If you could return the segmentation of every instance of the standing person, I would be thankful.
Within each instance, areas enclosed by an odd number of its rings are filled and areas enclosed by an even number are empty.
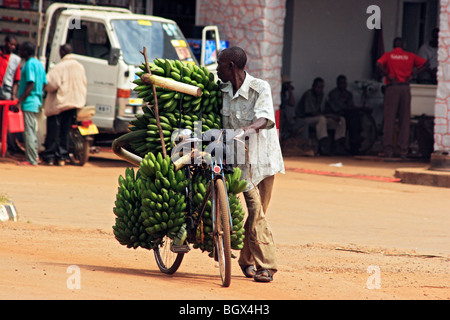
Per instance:
[[[439,28],[433,28],[430,41],[423,44],[420,48],[418,54],[422,58],[426,59],[429,64],[429,68],[424,72],[418,75],[418,81],[421,83],[437,84],[438,53],[439,31]]]
[[[19,52],[20,57],[26,62],[21,71],[21,77],[18,90],[19,94],[18,102],[15,107],[15,109],[23,111],[24,119],[24,129],[25,151],[26,161],[19,163],[23,165],[38,165],[38,150],[37,127],[37,121],[36,116],[42,104],[43,94],[43,89],[47,82],[45,69],[40,61],[34,57],[35,47],[31,42],[25,42],[20,45]]]
[[[223,107],[222,112],[224,129],[243,129],[247,136],[252,135],[251,139],[256,138],[259,144],[258,148],[250,148],[249,153],[251,161],[242,166],[242,176],[248,183],[244,192],[244,196],[248,210],[248,217],[245,223],[245,238],[238,262],[245,276],[260,282],[268,282],[273,280],[273,274],[277,272],[276,251],[271,230],[267,221],[266,216],[274,181],[274,175],[279,172],[284,173],[284,166],[276,126],[270,85],[265,81],[253,77],[244,70],[247,60],[246,52],[237,46],[223,50],[219,55],[217,71],[219,79],[223,82],[221,89],[223,93]]]
[[[72,124],[76,118],[77,109],[84,107],[86,102],[87,88],[87,83],[84,66],[76,60],[72,54],[72,48],[69,44],[61,45],[59,53],[62,59],[47,75],[47,83],[46,90],[48,93],[44,106],[44,111],[47,118],[47,133],[45,141],[45,151],[41,154],[43,161],[52,166],[57,160],[58,165],[62,166],[69,157],[69,136]]]
[[[338,149],[342,151],[346,132],[346,122],[344,117],[332,112],[327,112],[326,107],[326,99],[324,93],[324,80],[318,76],[313,82],[312,88],[304,92],[296,108],[296,116],[305,120],[308,124],[308,126],[314,126],[316,131],[317,138],[319,141],[319,153],[323,155],[331,155],[332,142],[329,137],[328,132],[329,129],[335,129],[334,139],[339,147]]]
[[[6,36],[4,40],[4,46],[0,50],[0,100],[17,100],[17,94],[18,86],[20,78],[20,57],[14,53],[18,44],[16,39],[12,36]]]
[[[394,156],[394,143],[395,121],[398,114],[398,122],[399,130],[397,140],[397,151],[402,159],[406,159],[409,148],[410,119],[411,115],[411,93],[409,84],[414,76],[427,68],[428,64],[426,60],[413,53],[408,52],[403,49],[404,44],[402,38],[396,37],[393,43],[393,50],[384,54],[377,62],[377,66],[385,77],[384,112],[383,141],[383,152],[379,156],[390,158]]]
[[[0,100],[17,100],[18,85],[20,80],[20,57],[14,53],[18,44],[16,38],[12,36],[6,36],[4,40],[4,45],[0,49]],[[16,134],[8,132],[7,137],[8,153],[13,154],[19,151],[17,145],[16,147],[15,138]],[[0,129],[2,125],[2,120],[0,116]]]

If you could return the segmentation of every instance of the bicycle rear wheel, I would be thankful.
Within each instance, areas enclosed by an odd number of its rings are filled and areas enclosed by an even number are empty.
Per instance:
[[[231,253],[230,230],[230,225],[229,212],[227,200],[227,196],[224,183],[220,178],[215,183],[215,224],[213,232],[214,236],[215,256],[219,264],[220,275],[222,280],[222,286],[227,287],[230,285],[231,279]]]
[[[160,244],[154,247],[154,255],[158,266],[161,272],[168,274],[172,274],[176,272],[181,264],[184,257],[184,253],[176,253],[172,252],[170,246],[171,240],[169,237],[165,236],[162,240]]]

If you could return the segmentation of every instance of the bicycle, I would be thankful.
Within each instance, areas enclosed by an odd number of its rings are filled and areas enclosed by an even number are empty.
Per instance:
[[[153,248],[155,259],[160,271],[166,274],[174,274],[180,266],[186,253],[190,251],[189,244],[196,243],[197,230],[200,224],[209,199],[211,202],[211,209],[213,249],[212,253],[216,262],[218,262],[222,286],[227,287],[231,284],[231,237],[233,230],[233,226],[226,182],[225,174],[233,172],[230,165],[225,164],[223,151],[225,143],[225,130],[213,129],[209,135],[219,138],[211,142],[211,137],[207,138],[207,133],[202,134],[202,138],[194,137],[189,129],[181,130],[180,140],[172,154],[178,154],[181,150],[189,152],[178,158],[174,163],[176,170],[186,170],[186,177],[191,181],[185,191],[185,199],[187,199],[187,208],[185,216],[185,223],[181,228],[176,239],[172,240],[168,235],[160,239]],[[209,176],[208,185],[205,196],[197,212],[192,200],[193,196],[192,178],[198,174]],[[142,158],[124,149],[121,144],[113,144],[113,151],[119,156],[132,163],[139,165]],[[206,143],[211,143],[206,149],[213,152],[202,151],[198,146]],[[238,140],[243,137],[243,132],[233,136],[232,139]]]
[[[210,177],[206,194],[200,206],[200,211],[196,213],[192,200],[192,194],[193,190],[191,185],[186,188],[186,197],[188,200],[186,219],[186,239],[184,243],[175,246],[167,235],[159,245],[154,247],[154,252],[157,264],[161,272],[168,274],[174,274],[181,264],[185,253],[189,252],[189,247],[187,243],[194,243],[196,238],[197,230],[202,220],[208,200],[211,200],[211,216],[213,228],[212,232],[213,244],[213,253],[214,259],[218,262],[220,274],[222,282],[222,286],[229,287],[231,280],[231,242],[230,238],[233,230],[233,225],[228,197],[228,191],[226,185],[225,174],[232,172],[231,166],[224,164],[223,146],[225,142],[225,130],[210,130],[215,132],[215,136],[219,136],[219,139],[213,142],[209,139],[189,137],[184,139],[174,150],[175,154],[187,145],[192,145],[191,153],[182,157],[175,163],[175,167],[183,166],[186,171],[188,178],[192,180],[193,174],[202,174]],[[198,144],[203,145],[204,142],[214,143],[213,152],[209,153],[198,149]],[[232,138],[237,140],[242,137],[243,131]],[[189,165],[184,164],[188,159]]]

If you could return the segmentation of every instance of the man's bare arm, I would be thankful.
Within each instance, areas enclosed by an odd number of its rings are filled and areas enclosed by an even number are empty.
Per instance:
[[[267,126],[268,120],[265,118],[260,118],[250,125],[246,127],[242,128],[246,133],[256,133],[260,130],[265,128]]]

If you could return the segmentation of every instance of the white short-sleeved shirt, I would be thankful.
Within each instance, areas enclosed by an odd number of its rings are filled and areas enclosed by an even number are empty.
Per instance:
[[[247,187],[245,192],[250,190],[259,184],[264,178],[280,173],[285,173],[284,164],[277,130],[275,124],[275,120],[273,104],[270,85],[266,81],[255,78],[247,73],[244,82],[234,96],[231,82],[224,83],[221,87],[223,94],[223,106],[222,110],[223,126],[226,129],[239,129],[248,126],[260,118],[264,118],[268,120],[266,127],[254,135],[250,136],[247,145],[249,153],[249,157],[245,164],[241,162],[237,162],[242,171],[242,178],[247,180]]]

